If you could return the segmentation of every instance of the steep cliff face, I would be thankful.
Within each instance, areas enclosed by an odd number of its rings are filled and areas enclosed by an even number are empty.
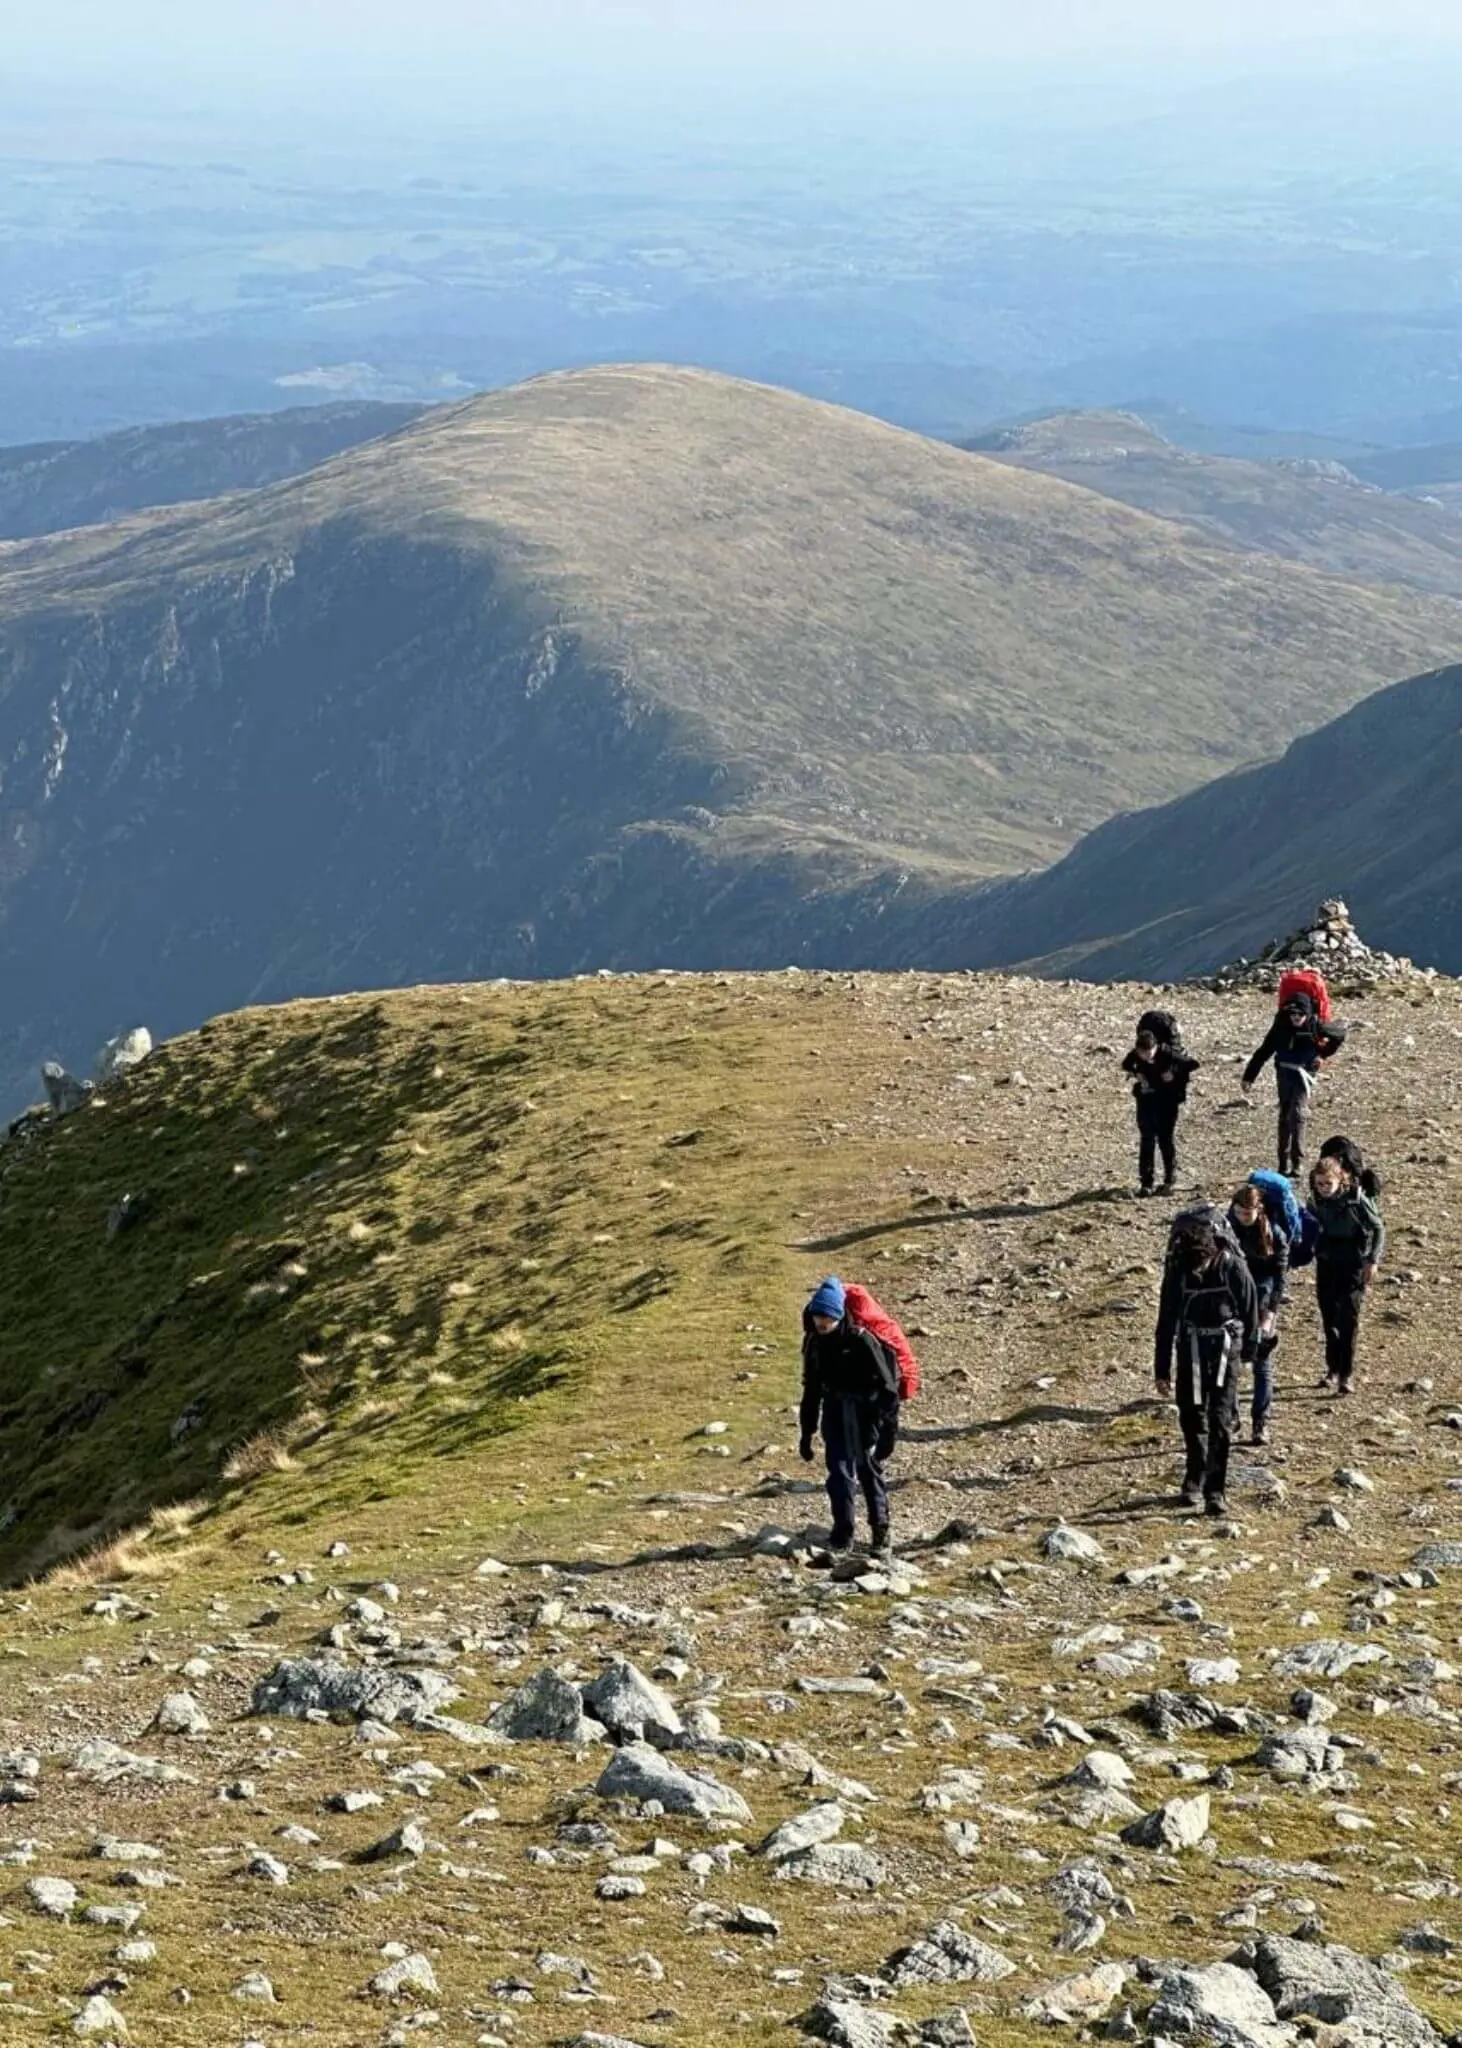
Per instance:
[[[1456,608],[1210,552],[1175,529],[1044,477],[1027,476],[791,395],[688,372],[625,369],[554,378],[442,412],[271,488],[0,549],[0,1098],[28,1098],[40,1058],[85,1062],[100,1039],[133,1020],[167,1033],[249,1000],[412,982],[667,965],[886,964],[965,957],[968,897],[997,875],[1043,862],[1120,807],[1167,795],[1272,747],[1458,634]],[[1280,644],[1287,684],[1264,688]]]

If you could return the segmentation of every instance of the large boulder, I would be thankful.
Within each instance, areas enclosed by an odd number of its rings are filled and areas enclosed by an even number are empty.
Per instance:
[[[1385,2048],[1442,2048],[1442,2037],[1384,1968],[1340,1944],[1314,1944],[1287,1937],[1265,1935],[1254,1944],[1251,1967],[1280,2020],[1313,2019],[1333,2026],[1349,2020],[1370,2033]]]
[[[93,1091],[92,1084],[73,1076],[60,1062],[48,1061],[42,1067],[42,1077],[49,1106],[57,1116],[67,1115],[84,1106]]]
[[[671,1744],[685,1732],[680,1714],[671,1698],[626,1659],[615,1657],[600,1676],[583,1690],[584,1709],[617,1741],[646,1740],[660,1746]]]
[[[745,1824],[752,1820],[751,1810],[740,1795],[707,1774],[685,1772],[649,1744],[634,1742],[616,1751],[595,1785],[599,1797],[656,1801],[666,1813],[683,1814],[705,1820],[727,1820]]]
[[[1013,1974],[1017,1966],[999,1950],[973,1936],[952,1922],[946,1921],[932,1925],[921,1939],[891,1956],[881,1973],[889,1984],[899,1989],[920,1985],[962,1982],[995,1983]]]
[[[1122,1839],[1135,1846],[1176,1851],[1196,1848],[1209,1832],[1210,1800],[1206,1792],[1189,1797],[1178,1797],[1165,1802],[1163,1806],[1132,1823],[1122,1831]]]
[[[1171,1969],[1161,1981],[1157,2000],[1147,2018],[1154,2032],[1184,2040],[1216,2044],[1216,2048],[1291,2048],[1297,2038],[1295,2029],[1278,2021],[1270,1998],[1252,1975],[1230,1963],[1220,1962],[1204,1968]]]
[[[586,1717],[581,1689],[549,1668],[543,1669],[495,1709],[486,1724],[491,1738],[498,1741],[567,1743],[577,1745],[606,1739],[603,1725]]]
[[[317,1714],[336,1720],[413,1721],[448,1705],[457,1698],[459,1690],[442,1672],[432,1669],[363,1666],[310,1658],[284,1660],[255,1684],[251,1707],[255,1715],[305,1719]]]
[[[125,1031],[107,1041],[97,1056],[95,1067],[97,1081],[103,1085],[139,1065],[149,1057],[154,1048],[150,1031],[140,1026]]]

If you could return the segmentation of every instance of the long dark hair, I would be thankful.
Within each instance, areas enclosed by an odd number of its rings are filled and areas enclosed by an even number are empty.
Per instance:
[[[1230,1211],[1245,1229],[1257,1229],[1263,1257],[1267,1260],[1274,1255],[1274,1233],[1262,1192],[1251,1182],[1246,1182],[1235,1192]],[[1257,1217],[1249,1221],[1250,1206],[1257,1206]],[[1242,1218],[1237,1214],[1242,1209]]]

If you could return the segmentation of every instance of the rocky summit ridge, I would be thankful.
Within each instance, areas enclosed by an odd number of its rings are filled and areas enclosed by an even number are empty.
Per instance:
[[[1132,1109],[1116,1063],[1153,991],[993,977],[790,973],[448,987],[247,1012],[163,1045],[0,1153],[0,1494],[5,1508],[0,1773],[3,2038],[358,2048],[717,2048],[822,2041],[864,2048],[1030,2048],[1059,2039],[1238,2048],[1440,2048],[1462,2029],[1456,1816],[1462,1781],[1462,1428],[1454,1278],[1462,1248],[1462,989],[1444,978],[1354,998],[1365,1023],[1322,1082],[1324,1113],[1383,1163],[1392,1249],[1370,1304],[1357,1398],[1318,1395],[1314,1304],[1299,1285],[1282,1338],[1273,1443],[1238,1454],[1227,1522],[1178,1510],[1175,1422],[1151,1392],[1151,1319],[1167,1216],[1132,1199]],[[910,1329],[926,1373],[894,1461],[895,1557],[813,1569],[826,1500],[794,1449],[799,1307],[830,1268],[867,1280]],[[1268,1153],[1268,1121],[1237,1105],[1237,1072],[1273,1013],[1271,991],[1179,993],[1200,1070],[1183,1128],[1183,1196],[1221,1193]],[[68,1561],[36,1577],[42,1536],[66,1522]],[[125,1230],[108,1226],[123,1194],[145,1197]]]

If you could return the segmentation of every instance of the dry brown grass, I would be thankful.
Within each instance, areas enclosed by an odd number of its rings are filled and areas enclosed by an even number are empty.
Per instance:
[[[261,1478],[270,1473],[288,1472],[297,1469],[288,1439],[283,1432],[276,1429],[267,1429],[257,1433],[236,1447],[225,1459],[222,1469],[224,1480],[231,1484],[240,1484]]]

